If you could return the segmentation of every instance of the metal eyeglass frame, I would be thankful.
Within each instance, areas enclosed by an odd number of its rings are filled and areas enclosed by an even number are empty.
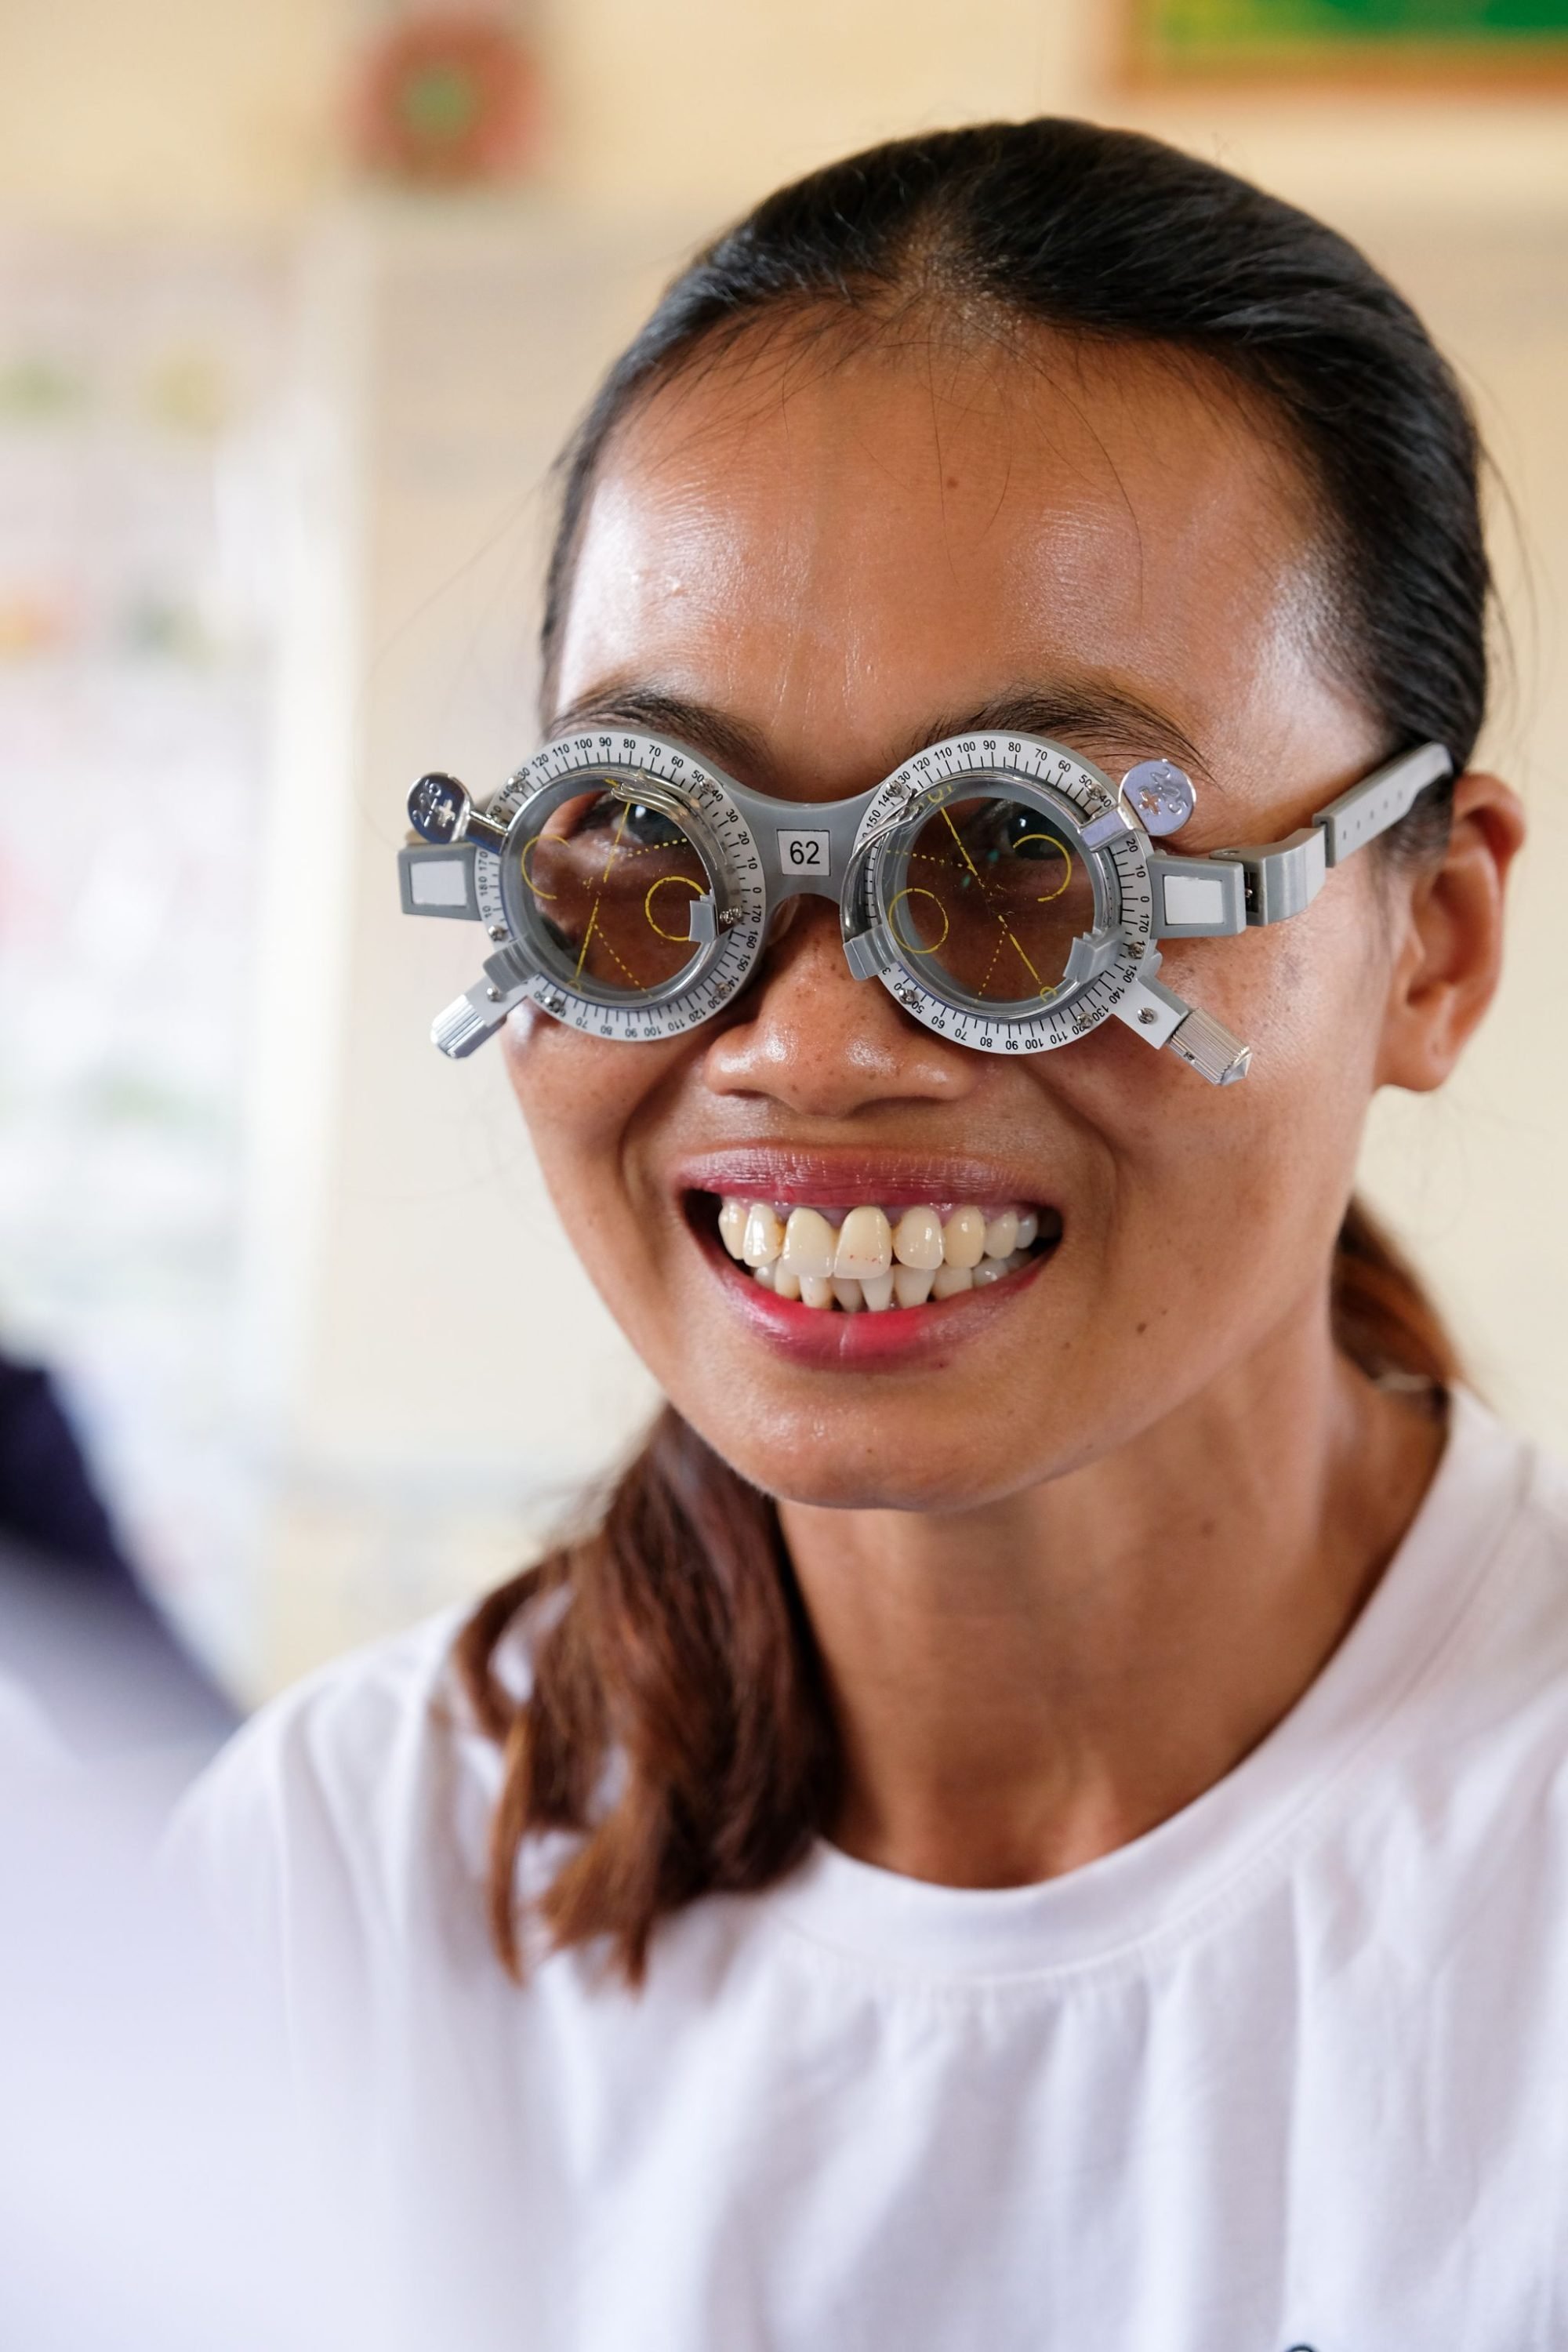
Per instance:
[[[722,1013],[755,971],[776,908],[794,896],[820,895],[838,904],[846,960],[858,979],[877,978],[927,1028],[978,1051],[1033,1054],[1073,1043],[1112,1015],[1218,1086],[1245,1077],[1252,1049],[1158,980],[1161,940],[1226,937],[1293,918],[1312,902],[1331,868],[1402,820],[1422,791],[1453,772],[1447,750],[1428,742],[1378,768],[1282,840],[1183,856],[1152,846],[1189,821],[1197,797],[1189,778],[1170,761],[1142,761],[1117,782],[1067,747],[1042,737],[1010,732],[950,738],[914,756],[871,791],[830,803],[782,801],[749,790],[683,744],[644,733],[601,728],[549,741],[481,811],[457,779],[437,772],[420,778],[407,798],[416,839],[398,855],[404,912],[483,923],[493,946],[479,982],[437,1016],[431,1039],[451,1059],[466,1057],[526,1003],[592,1036],[630,1043],[679,1035]],[[891,918],[900,874],[920,828],[945,802],[993,799],[1036,808],[1081,861],[1093,887],[1094,922],[1072,941],[1061,982],[1036,995],[1002,1003],[983,1002],[910,954]],[[679,823],[700,857],[710,887],[689,904],[690,960],[670,980],[642,992],[608,988],[567,967],[532,898],[524,852],[555,809],[593,790],[658,810]]]

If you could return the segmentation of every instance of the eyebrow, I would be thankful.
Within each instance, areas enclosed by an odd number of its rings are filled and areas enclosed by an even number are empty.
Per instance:
[[[1172,756],[1205,783],[1214,781],[1200,751],[1171,715],[1128,690],[1104,681],[1064,681],[1054,687],[1026,688],[996,698],[971,712],[942,714],[915,750],[953,735],[1021,733],[1048,736],[1072,746],[1076,738],[1137,751],[1143,756]]]
[[[1023,733],[1047,736],[1072,747],[1106,745],[1148,756],[1173,756],[1202,782],[1215,782],[1199,750],[1172,717],[1124,688],[1099,680],[1063,681],[1055,686],[1025,688],[993,698],[972,710],[938,712],[889,763],[889,774],[916,752],[955,735]],[[764,732],[734,715],[649,685],[630,683],[594,689],[557,714],[549,730],[552,739],[589,724],[621,724],[676,737],[689,747],[750,778],[773,776],[776,764]]]
[[[552,739],[590,724],[621,724],[675,738],[728,767],[766,772],[773,766],[765,735],[741,719],[708,706],[641,684],[594,690],[556,715],[548,730]]]

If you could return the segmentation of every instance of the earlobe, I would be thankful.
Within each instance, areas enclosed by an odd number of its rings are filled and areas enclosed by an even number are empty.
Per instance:
[[[1403,934],[1392,972],[1376,1082],[1416,1091],[1429,1091],[1445,1082],[1495,993],[1501,971],[1505,889],[1510,868],[1525,835],[1523,806],[1513,790],[1496,776],[1471,771],[1457,781],[1449,839],[1440,858],[1406,875],[1395,885],[1394,908]]]

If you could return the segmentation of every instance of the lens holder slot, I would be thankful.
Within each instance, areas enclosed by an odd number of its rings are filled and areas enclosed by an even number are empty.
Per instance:
[[[1001,742],[953,739],[907,764],[879,792],[861,826],[854,870],[857,887],[844,916],[846,953],[858,974],[877,977],[925,1025],[984,1051],[1037,1052],[1071,1042],[1107,1017],[1141,972],[1158,970],[1147,837],[1121,811],[1110,780],[1042,738],[1010,738]],[[1072,888],[1074,919],[1065,927],[1050,911]],[[1035,889],[1058,856],[1062,877],[1056,888]],[[1014,970],[1037,983],[1002,993]]]
[[[620,732],[563,738],[548,745],[511,778],[489,813],[505,825],[503,848],[475,859],[475,892],[482,919],[534,971],[527,996],[552,1016],[595,1036],[640,1042],[673,1035],[713,1016],[742,984],[762,946],[765,891],[752,835],[724,780],[677,748],[652,737]],[[561,820],[581,803],[581,824]]]
[[[956,793],[947,787],[918,798],[882,841],[870,880],[877,913],[899,964],[954,1009],[1001,1021],[1028,1018],[1091,978],[1106,940],[1112,896],[1099,859],[1084,847],[1078,814],[1060,796],[1012,777],[977,778]],[[1089,886],[1088,923],[1064,940],[1051,914],[1070,893],[1079,900]]]

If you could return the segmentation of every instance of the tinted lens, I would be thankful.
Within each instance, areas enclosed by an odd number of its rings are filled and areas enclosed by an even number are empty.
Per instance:
[[[978,798],[944,804],[923,821],[898,870],[887,916],[899,947],[914,972],[942,980],[969,1000],[997,1004],[1048,996],[1061,982],[1073,940],[1094,925],[1093,887],[1083,860],[1041,809],[1005,798]]]
[[[521,877],[529,904],[552,949],[561,978],[602,992],[637,994],[662,987],[679,974],[699,951],[689,936],[691,906],[711,887],[701,856],[679,824],[658,807],[620,798],[603,786],[557,805],[521,850]]]

